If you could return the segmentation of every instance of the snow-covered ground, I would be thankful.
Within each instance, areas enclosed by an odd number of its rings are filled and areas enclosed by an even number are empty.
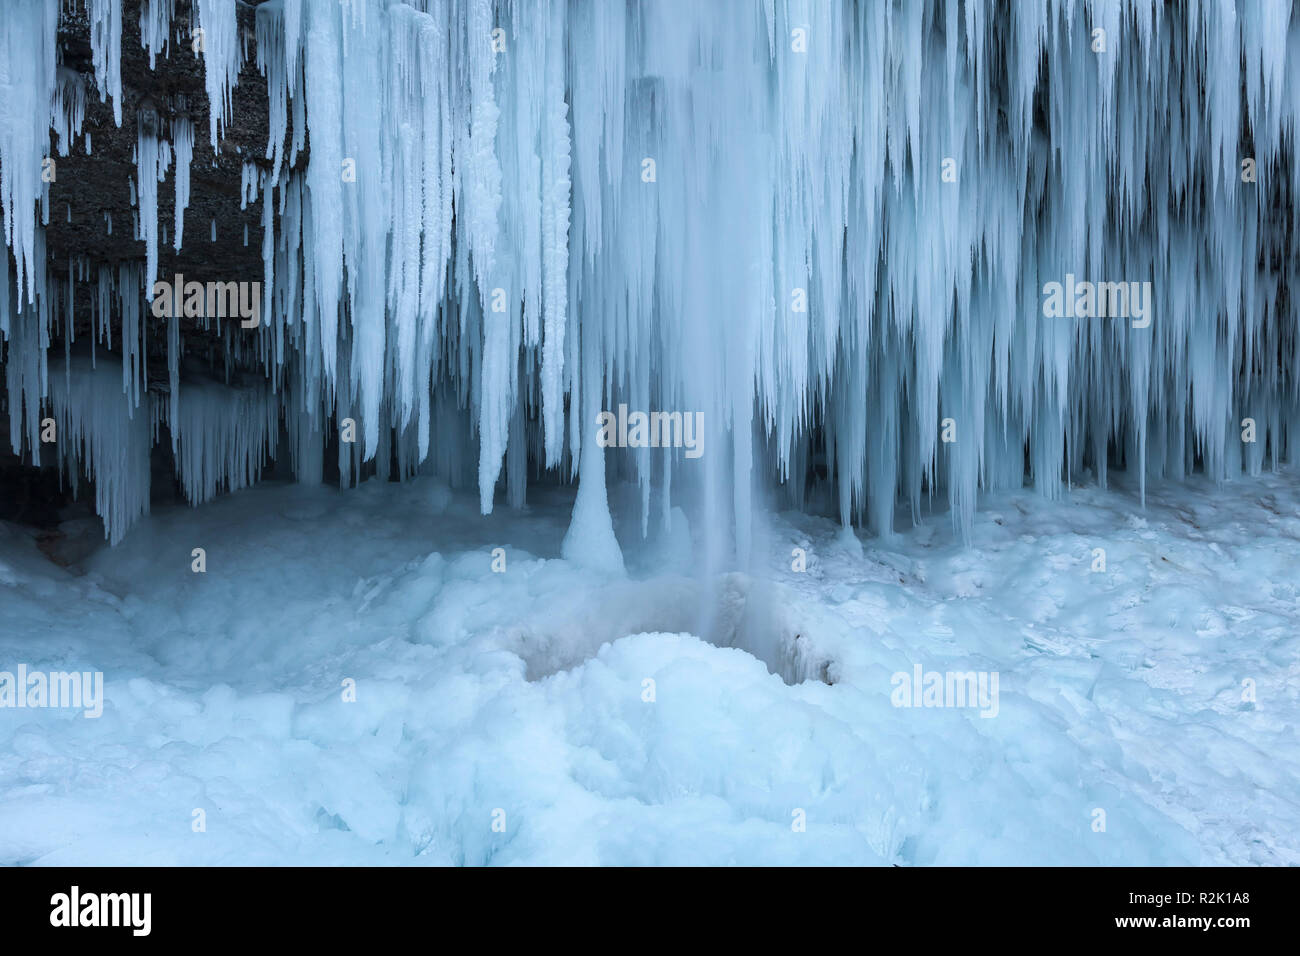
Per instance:
[[[68,709],[0,709],[0,864],[478,863],[1195,864],[1300,862],[1300,486],[1289,472],[1219,486],[1203,481],[1151,488],[1145,511],[1122,482],[1107,493],[1087,486],[1052,504],[1029,490],[984,499],[969,550],[953,539],[947,515],[937,514],[886,542],[845,537],[831,521],[791,513],[764,520],[757,570],[705,579],[686,517],[640,544],[635,523],[618,527],[629,575],[604,577],[558,558],[573,499],[561,490],[533,489],[527,511],[479,517],[476,501],[423,479],[403,486],[370,482],[351,492],[267,484],[200,507],[156,510],[124,540],[65,570],[48,560],[25,529],[0,525],[0,670],[103,671],[104,713],[97,720]],[[974,672],[999,681],[990,706],[898,707],[899,678],[921,672]],[[192,549],[206,549],[206,573],[192,571]],[[795,547],[807,551],[807,571],[793,571]]]

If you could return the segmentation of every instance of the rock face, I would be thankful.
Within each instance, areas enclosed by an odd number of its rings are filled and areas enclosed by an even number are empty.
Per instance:
[[[83,88],[85,100],[83,135],[74,138],[66,157],[56,155],[45,236],[48,277],[66,281],[69,271],[145,262],[145,241],[136,238],[135,151],[140,123],[170,139],[174,122],[187,116],[194,128],[189,201],[184,214],[183,248],[175,252],[172,244],[175,209],[175,163],[158,189],[159,250],[159,278],[169,278],[178,272],[198,281],[260,281],[262,273],[262,199],[241,208],[241,177],[246,162],[267,168],[268,108],[266,81],[257,68],[254,20],[258,0],[238,4],[237,12],[243,43],[243,63],[233,95],[231,114],[215,150],[211,144],[203,59],[193,50],[192,24],[198,20],[191,0],[176,0],[167,54],[156,56],[153,66],[141,38],[141,0],[124,0],[122,7],[121,65],[121,126],[115,124],[112,100],[101,101],[96,90],[90,22],[82,3],[61,4],[58,34],[61,82],[68,89]],[[69,483],[48,458],[37,469],[11,453],[8,414],[0,414],[0,519],[49,528],[73,512],[90,512],[84,484],[75,509]],[[151,387],[165,390],[167,365],[162,321],[145,313],[147,360]],[[181,318],[182,345],[190,361],[215,353],[215,333]],[[89,339],[91,316],[88,294],[74,300],[76,338]],[[165,498],[174,494],[168,467],[159,462],[153,488]],[[308,156],[304,150],[296,156],[293,168],[302,168]],[[111,319],[117,341],[120,316]]]

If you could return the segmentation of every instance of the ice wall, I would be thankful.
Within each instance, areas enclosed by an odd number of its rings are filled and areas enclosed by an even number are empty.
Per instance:
[[[262,274],[263,287],[259,327],[204,317],[231,364],[260,367],[268,386],[242,414],[270,429],[278,415],[294,437],[295,469],[319,481],[320,435],[355,426],[356,442],[334,441],[346,484],[372,459],[380,475],[432,466],[476,475],[483,512],[492,510],[504,470],[510,504],[521,503],[530,468],[580,478],[573,552],[613,555],[605,470],[637,480],[646,517],[686,477],[746,551],[755,487],[776,483],[800,506],[810,462],[825,458],[843,520],[885,533],[935,493],[946,494],[957,529],[969,530],[978,490],[1030,481],[1051,497],[1089,468],[1104,483],[1109,460],[1139,476],[1180,477],[1199,467],[1220,481],[1286,457],[1297,414],[1296,271],[1300,17],[1288,0],[1165,4],[1151,0],[752,0],[319,2],[272,0],[256,9],[255,66],[267,76],[271,140],[244,187],[263,203]],[[38,456],[37,412],[51,397],[46,348],[69,328],[62,296],[43,276],[41,163],[51,150],[49,132],[81,124],[56,94],[57,0],[11,0],[0,46],[0,160],[8,277],[0,303],[14,447]],[[599,447],[596,416],[623,403],[635,411],[703,412],[705,451]],[[233,0],[199,0],[213,141],[220,138],[244,57]],[[96,322],[97,341],[118,328],[126,371],[147,331],[158,224],[144,221],[149,261],[126,311],[119,275],[78,267],[114,321]],[[177,199],[188,195],[189,122],[167,130],[140,124],[141,215],[156,215],[156,189],[174,153]],[[90,0],[98,95],[119,98],[120,0]],[[140,17],[157,67],[192,34],[164,0],[147,0]],[[115,538],[139,509],[130,495],[103,512]],[[257,464],[234,458],[204,465],[235,485]],[[250,455],[248,446],[216,432],[199,439],[217,455]],[[140,370],[123,375],[123,416],[139,403]],[[200,499],[215,488],[212,475],[184,481]],[[289,173],[287,161],[308,144],[306,174]],[[220,424],[196,413],[185,418],[190,434]],[[97,476],[116,466],[89,445]],[[125,461],[114,488],[138,479]]]

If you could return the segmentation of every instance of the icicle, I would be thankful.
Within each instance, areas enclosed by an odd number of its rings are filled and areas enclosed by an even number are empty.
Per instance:
[[[193,125],[190,118],[182,115],[175,118],[172,125],[175,142],[176,168],[173,248],[178,252],[182,247],[184,219],[184,211],[188,207],[190,194],[190,165],[193,148]]]
[[[185,388],[170,404],[167,423],[175,441],[178,473],[186,499],[195,506],[211,499],[221,490],[232,491],[247,487],[256,481],[264,458],[275,455],[279,405],[263,388],[232,388],[215,383],[187,382]]]
[[[55,102],[52,108],[52,123],[57,139],[57,152],[60,157],[69,155],[73,137],[81,132],[84,120],[86,100],[86,90],[81,75],[60,66],[57,72],[57,83],[55,89]]]
[[[50,396],[61,437],[59,444],[67,469],[75,475],[78,462],[82,462],[95,485],[96,511],[104,520],[106,538],[116,545],[134,521],[148,512],[150,496],[150,469],[151,421],[148,415],[133,415],[129,397],[123,394],[111,372],[95,370],[87,361],[72,359],[66,376],[56,376],[50,383]]]
[[[136,150],[139,208],[139,235],[146,243],[145,291],[147,299],[152,300],[158,265],[158,229],[157,212],[158,184],[168,164],[168,154],[161,149],[158,134],[158,115],[150,108],[142,104],[138,118],[138,130]]]
[[[142,322],[143,278],[140,267],[136,264],[122,262],[119,266],[117,281],[118,299],[122,325],[122,390],[128,397],[126,409],[129,417],[138,408],[147,379],[145,370],[144,327]]]
[[[1127,466],[1140,500],[1149,477],[1179,478],[1198,468],[1218,481],[1286,459],[1299,415],[1294,305],[1299,71],[1300,6],[1208,0],[1182,10],[1154,3],[955,0],[898,4],[759,0],[741,17],[686,0],[631,5],[434,0],[260,3],[251,38],[233,0],[196,0],[192,36],[173,23],[174,0],[149,0],[140,6],[140,37],[151,61],[181,39],[203,56],[213,147],[229,119],[232,90],[253,38],[268,94],[268,142],[242,158],[241,207],[261,198],[262,332],[219,326],[225,372],[260,367],[273,395],[248,415],[286,415],[299,479],[313,482],[327,415],[354,420],[357,441],[338,446],[345,487],[396,458],[400,478],[421,463],[459,485],[477,483],[481,509],[490,511],[504,461],[508,502],[519,505],[530,466],[580,483],[567,554],[617,567],[604,471],[637,482],[646,532],[653,495],[698,491],[711,534],[706,572],[745,558],[755,486],[770,480],[796,508],[812,496],[844,525],[892,534],[899,500],[916,514],[946,497],[956,535],[970,536],[979,492],[1031,482],[1048,498],[1063,495],[1090,470],[1104,486],[1113,460]],[[0,185],[16,295],[3,321],[13,440],[25,448],[48,377],[43,350],[67,305],[62,288],[47,294],[41,228],[50,215],[47,152],[67,155],[83,121],[85,89],[56,59],[58,0],[13,0],[0,53]],[[157,271],[157,183],[176,161],[175,249],[181,249],[194,132],[182,115],[166,141],[141,116],[129,189],[146,265],[102,282],[92,301],[98,343],[120,312],[126,415],[144,401],[144,333],[137,300]],[[679,447],[601,447],[594,416],[618,407],[703,417],[703,461]],[[188,454],[234,454],[246,465],[270,446],[203,437],[217,413],[183,405],[178,331],[168,324],[169,419],[184,420]],[[96,89],[119,110],[120,0],[89,0]],[[188,460],[196,500],[257,470]],[[1240,438],[1246,416],[1262,431],[1254,443]],[[293,164],[310,142],[307,170]]]
[[[0,116],[0,202],[3,212],[5,241],[16,261],[17,308],[35,304],[43,265],[36,256],[36,232],[35,205],[49,184],[42,179],[48,169],[49,133],[55,101],[58,0],[16,0],[4,8],[5,29],[0,33],[0,81],[4,87],[4,109]]]
[[[320,332],[318,340],[322,356],[322,372],[326,383],[333,384],[336,375],[338,318],[343,279],[343,199],[342,106],[339,79],[342,71],[340,11],[335,4],[308,4],[303,11],[308,20],[305,49],[305,71],[320,81],[305,84],[304,95],[310,117],[312,158],[306,171],[312,209],[312,246],[303,251],[312,259],[315,282],[314,299]]]
[[[197,9],[200,32],[197,37],[199,50],[204,58],[205,86],[209,103],[210,142],[213,149],[217,148],[219,135],[230,120],[231,92],[237,82],[242,60],[235,0],[197,0]]]
[[[174,14],[175,0],[142,0],[140,5],[139,26],[142,46],[149,51],[149,65],[151,70],[156,68],[156,57],[159,52],[169,56],[170,27]]]
[[[121,56],[122,0],[85,0],[91,28],[92,55],[97,86],[101,103],[107,96],[112,98],[114,122],[120,128],[122,121],[122,103],[120,62]]]

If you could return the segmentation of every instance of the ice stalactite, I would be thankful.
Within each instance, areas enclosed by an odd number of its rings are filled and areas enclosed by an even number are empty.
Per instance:
[[[542,280],[542,352],[539,387],[545,439],[545,462],[552,468],[560,462],[563,445],[563,369],[565,336],[569,310],[567,276],[568,238],[570,223],[570,196],[571,136],[565,92],[564,49],[553,41],[546,47],[543,67],[542,107],[545,112],[541,143],[541,258],[540,269]],[[564,5],[554,4],[551,10],[547,34],[553,37],[564,29]],[[530,344],[535,344],[535,336],[530,336]]]
[[[160,53],[164,56],[170,56],[171,34],[171,27],[175,6],[175,0],[140,0],[139,27],[142,47],[149,51],[149,65],[151,70],[157,68],[157,58]]]
[[[43,282],[44,263],[37,255],[36,205],[45,192],[42,177],[49,151],[49,133],[52,123],[62,125],[62,116],[51,116],[52,109],[61,105],[55,97],[57,58],[56,34],[58,10],[57,0],[17,0],[5,8],[5,28],[0,33],[0,87],[4,105],[0,115],[0,205],[3,209],[5,243],[16,264],[16,298],[12,304],[20,311],[36,302],[38,284]]]
[[[567,554],[615,555],[605,472],[637,483],[645,533],[653,503],[694,485],[722,533],[712,565],[744,557],[759,487],[776,483],[796,508],[818,493],[843,524],[883,533],[944,497],[958,533],[969,533],[980,491],[1032,482],[1048,498],[1123,467],[1139,499],[1147,481],[1202,472],[1219,481],[1287,460],[1300,410],[1296,307],[1300,92],[1300,11],[1284,0],[1168,6],[1147,0],[1083,3],[971,0],[578,3],[544,0],[357,0],[344,4],[273,0],[255,10],[256,68],[267,78],[268,144],[240,185],[263,206],[261,326],[220,326],[226,366],[261,369],[291,436],[295,470],[315,482],[327,435],[348,486],[368,467],[402,477],[422,467],[476,483],[485,513],[501,490],[517,506],[528,467],[580,483]],[[19,320],[45,289],[36,218],[51,126],[62,151],[81,122],[76,89],[56,76],[57,0],[16,0],[8,16],[0,78],[8,94],[0,128],[5,234],[16,280],[4,328],[15,431],[30,436],[30,406],[46,397],[47,311]],[[247,45],[233,0],[197,0],[194,24],[173,23],[169,0],[141,6],[142,40],[152,57],[188,35],[203,59],[213,145],[220,140]],[[703,461],[679,447],[602,448],[595,415],[619,408],[703,418]],[[178,249],[193,131],[174,121],[171,136],[137,143],[140,230],[155,241],[153,169],[175,151]],[[91,0],[96,89],[119,101],[120,2]],[[115,284],[128,411],[139,403],[145,326]]]
[[[209,102],[209,125],[211,146],[217,147],[220,134],[230,121],[232,94],[242,63],[243,48],[240,43],[235,0],[197,0],[195,6],[198,22],[194,28],[192,48],[203,58],[206,91]]]
[[[147,299],[152,300],[154,284],[157,278],[159,233],[158,212],[158,184],[163,181],[171,163],[171,144],[161,136],[159,115],[150,107],[141,107],[138,117],[138,129],[136,151],[137,190],[140,230],[140,237],[144,239],[146,248],[145,285]],[[188,161],[185,186],[188,191]]]
[[[175,405],[175,412],[162,413],[168,406],[160,402],[154,406],[160,421],[164,421],[173,433],[176,446],[177,471],[187,500],[195,506],[211,499],[220,491],[234,491],[254,484],[266,459],[276,453],[280,413],[278,402],[262,385],[232,388],[216,382],[187,384]]]
[[[93,62],[98,92],[101,102],[111,98],[115,125],[120,127],[122,121],[121,45],[122,19],[122,0],[86,0],[87,14],[90,20]]]
[[[143,292],[144,285],[141,267],[135,264],[121,263],[118,268],[116,287],[121,327],[122,389],[127,398],[125,407],[128,417],[133,417],[147,389],[144,338],[145,334]]]
[[[147,512],[150,494],[150,450],[152,442],[150,415],[134,414],[129,395],[123,392],[115,376],[105,368],[97,370],[79,360],[69,376],[56,375],[51,378],[49,395],[63,440],[58,444],[62,452],[61,463],[75,490],[81,465],[94,484],[96,512],[103,518],[107,534],[113,544],[120,540],[132,522]]]
[[[86,100],[86,86],[81,76],[73,71],[62,67],[58,70],[55,91],[56,100],[52,108],[52,123],[57,139],[56,153],[60,156],[69,156],[73,139],[82,128],[85,116]]]
[[[337,368],[339,310],[343,286],[343,175],[345,167],[341,143],[343,118],[340,87],[336,81],[325,83],[305,83],[301,95],[305,97],[311,120],[311,160],[306,173],[311,205],[310,245],[304,245],[304,258],[310,258],[315,285],[312,298],[314,315],[304,313],[303,320],[320,330],[314,338],[321,352],[321,373],[327,387],[333,387]],[[314,76],[339,76],[342,69],[341,13],[334,4],[307,7],[303,56],[305,73]]]
[[[193,125],[189,116],[180,116],[173,121],[174,149],[176,167],[175,175],[174,229],[173,248],[179,251],[183,244],[184,211],[188,207],[190,192],[190,167],[193,149]]]

